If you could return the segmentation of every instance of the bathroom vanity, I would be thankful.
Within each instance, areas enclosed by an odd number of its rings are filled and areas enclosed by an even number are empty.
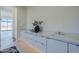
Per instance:
[[[23,48],[23,52],[24,50],[27,50],[26,46],[27,47],[27,45],[30,45],[30,47],[32,47],[32,49],[31,48],[28,48],[28,50],[31,49],[30,51],[32,51],[34,53],[34,52],[37,52],[38,53],[38,52],[41,52],[41,53],[79,53],[79,36],[78,35],[63,35],[62,37],[61,35],[51,35],[51,34],[47,34],[47,33],[39,33],[39,34],[33,32],[20,32],[20,38],[22,38],[22,39],[18,39],[18,40],[21,40],[21,42],[24,41],[24,43],[23,43],[24,45],[23,44],[24,48]],[[26,42],[28,42],[28,44],[26,44]],[[21,44],[20,46],[22,46]],[[24,43],[25,43],[25,44]]]

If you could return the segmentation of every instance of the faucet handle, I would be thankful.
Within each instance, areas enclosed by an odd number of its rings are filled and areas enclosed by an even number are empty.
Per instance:
[[[57,35],[64,35],[64,33],[62,32],[56,32]]]

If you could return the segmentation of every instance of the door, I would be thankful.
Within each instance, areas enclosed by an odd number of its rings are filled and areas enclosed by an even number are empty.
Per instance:
[[[0,46],[1,44],[0,50],[2,50],[13,46],[14,45],[13,42],[13,28],[14,18],[12,16],[13,12],[12,14],[12,7],[1,7],[1,8],[0,12],[1,10],[0,18],[0,42],[1,40]]]
[[[47,42],[47,53],[67,53],[67,43],[61,42],[62,41],[57,41],[52,39],[48,39]]]

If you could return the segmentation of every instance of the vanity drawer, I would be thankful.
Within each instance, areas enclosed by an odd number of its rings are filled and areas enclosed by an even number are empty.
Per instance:
[[[44,45],[46,45],[46,38],[41,37],[37,36],[36,39],[38,42]]]
[[[39,42],[35,42],[35,47],[37,48],[42,52],[46,52],[46,45],[43,43]]]

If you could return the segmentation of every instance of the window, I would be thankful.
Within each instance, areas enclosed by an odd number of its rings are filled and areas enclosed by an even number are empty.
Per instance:
[[[8,30],[12,30],[12,22],[9,22],[8,25]]]
[[[13,20],[9,19],[1,19],[1,30],[12,30],[13,26],[12,23],[13,25]]]

